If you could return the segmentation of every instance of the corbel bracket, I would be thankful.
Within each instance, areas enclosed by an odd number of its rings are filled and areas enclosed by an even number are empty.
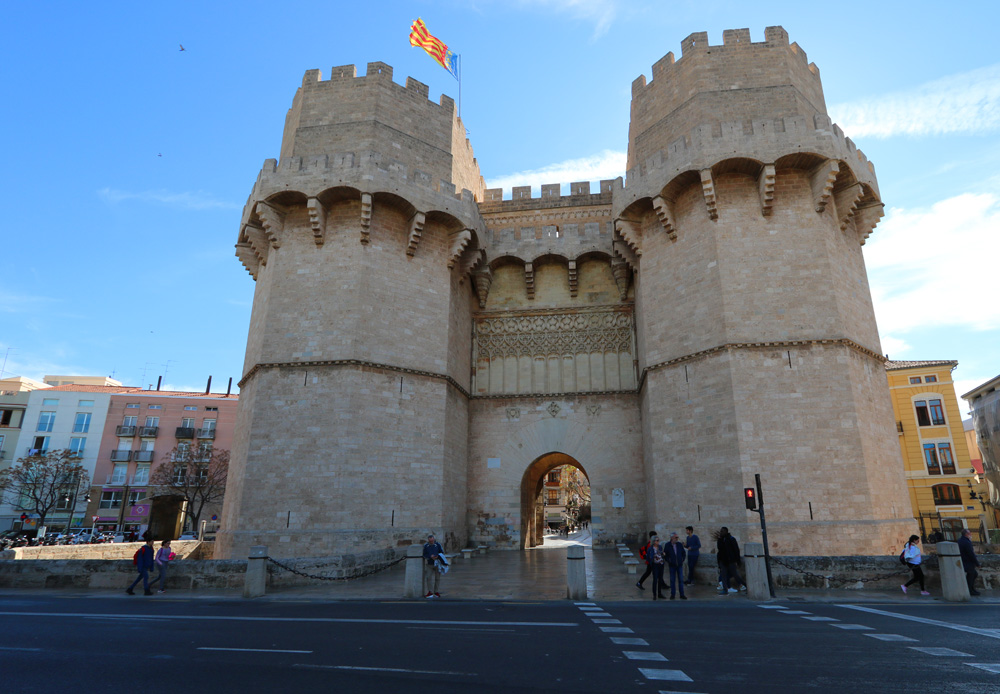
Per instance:
[[[616,231],[621,238],[631,249],[636,256],[642,256],[641,239],[641,227],[639,223],[635,221],[621,218],[615,220],[614,226]]]
[[[810,180],[816,212],[821,213],[824,211],[831,197],[836,179],[839,172],[839,161],[830,159],[821,164],[811,173]]]
[[[310,222],[314,236],[314,240],[317,246],[322,246],[325,240],[326,226],[326,210],[322,203],[316,198],[309,198],[306,205],[309,216]]]
[[[657,196],[652,199],[653,208],[664,230],[671,241],[677,241],[676,227],[673,214],[672,203],[661,196]]]
[[[856,183],[838,190],[834,191],[833,195],[835,203],[839,226],[841,231],[845,230],[863,194],[863,190],[860,183]]]
[[[776,173],[774,164],[765,164],[762,168],[758,180],[758,189],[760,197],[761,209],[762,214],[765,218],[771,216],[774,195],[775,179]]]
[[[472,274],[475,289],[479,302],[480,308],[485,308],[492,281],[492,272],[488,265]]]
[[[452,235],[452,239],[447,266],[450,270],[453,268],[463,252],[472,239],[472,231],[468,229],[464,229]]]
[[[703,194],[710,219],[714,220],[718,219],[716,192],[711,169],[701,169],[700,174]]]
[[[361,193],[361,243],[365,245],[370,244],[370,233],[373,201],[371,193]]]
[[[284,223],[284,213],[275,206],[264,201],[258,201],[255,207],[255,212],[260,219],[263,230],[272,248],[276,249],[280,248],[280,238],[283,231]]]
[[[524,267],[527,297],[529,300],[533,300],[535,291],[534,284],[534,271],[532,263],[526,263]]]
[[[576,297],[578,293],[578,270],[576,261],[568,261],[568,273],[569,291],[571,297]]]
[[[426,217],[423,212],[416,212],[409,221],[408,245],[406,253],[409,256],[414,256],[417,246],[421,240],[422,232],[425,223]]]

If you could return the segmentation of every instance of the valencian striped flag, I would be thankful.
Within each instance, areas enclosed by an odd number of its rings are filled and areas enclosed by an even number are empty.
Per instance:
[[[455,78],[459,80],[459,56],[451,51],[446,44],[429,33],[423,20],[419,18],[411,26],[410,40],[411,46],[421,47],[439,64],[451,73]]]

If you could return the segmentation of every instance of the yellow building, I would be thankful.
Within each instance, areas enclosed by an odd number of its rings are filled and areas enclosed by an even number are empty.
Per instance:
[[[939,539],[939,531],[948,540],[956,540],[964,528],[972,530],[976,540],[984,523],[983,510],[977,498],[984,492],[973,466],[951,374],[957,366],[957,361],[888,361],[886,367],[899,440],[914,516],[918,521],[923,541]]]

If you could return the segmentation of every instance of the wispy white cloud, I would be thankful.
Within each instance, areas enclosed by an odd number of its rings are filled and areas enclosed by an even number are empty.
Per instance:
[[[50,305],[57,302],[59,300],[49,297],[23,293],[10,292],[0,288],[0,313],[23,313],[36,312],[40,310],[45,306]]]
[[[104,188],[97,191],[98,195],[107,202],[114,204],[130,201],[158,204],[186,210],[197,210],[224,209],[228,210],[239,209],[241,205],[231,201],[221,200],[203,191],[189,191],[175,192],[162,189],[135,192],[109,188]]]
[[[580,181],[596,181],[616,178],[625,174],[626,152],[606,150],[596,154],[585,157],[552,164],[538,169],[521,171],[493,178],[488,181],[488,188],[502,188],[507,191],[514,186],[532,186],[534,193],[538,193],[542,184],[561,183],[568,192],[568,183]]]
[[[829,110],[832,118],[851,137],[867,137],[885,138],[901,135],[918,136],[957,133],[983,133],[1000,129],[1000,63],[932,81],[909,90],[893,92],[870,99],[851,102],[831,106]]]
[[[988,288],[989,282],[996,274],[996,260],[1000,255],[1000,195],[991,193],[967,193],[940,201],[927,208],[911,209],[892,208],[864,249],[876,314],[883,342],[901,351],[908,347],[905,335],[920,329],[958,327],[979,331],[1000,330],[1000,305]]]
[[[574,18],[590,23],[594,25],[593,39],[600,38],[609,30],[623,4],[622,0],[518,0],[518,5],[522,7],[535,8],[543,8],[557,12],[564,12]]]

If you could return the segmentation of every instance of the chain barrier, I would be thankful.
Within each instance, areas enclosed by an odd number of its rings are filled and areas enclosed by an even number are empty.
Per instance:
[[[406,557],[405,555],[390,562],[351,576],[331,576],[310,574],[296,569],[280,562],[272,558],[268,557],[268,561],[281,569],[288,571],[299,576],[312,579],[332,581],[348,581],[358,579],[379,573],[403,561]]]
[[[845,585],[852,583],[866,583],[874,581],[883,580],[894,576],[907,575],[910,573],[908,568],[864,578],[852,578],[836,579],[830,576],[822,575],[806,570],[801,569],[786,563],[771,555],[770,561],[800,574],[826,582],[833,586]]]

